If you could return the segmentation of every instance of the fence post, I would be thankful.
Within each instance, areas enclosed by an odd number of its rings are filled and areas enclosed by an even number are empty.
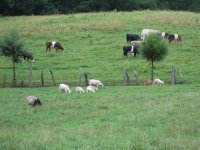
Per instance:
[[[127,81],[127,85],[130,85],[130,79],[127,69],[126,71],[126,75]]]
[[[29,72],[29,87],[32,87],[32,63],[30,63]]]
[[[135,77],[136,85],[140,85],[140,80],[138,76],[137,72],[134,68],[133,73]]]
[[[183,82],[183,78],[182,73],[180,69],[178,69],[178,73],[179,73],[181,79],[180,84],[183,84],[184,80]]]
[[[82,78],[82,71],[80,67],[79,70],[79,78],[78,85],[81,86]]]
[[[44,78],[43,74],[43,70],[42,68],[41,77],[41,86],[44,86]]]
[[[86,73],[84,73],[85,81],[85,85],[88,86],[89,85],[88,82],[89,84],[88,79],[88,74]]]
[[[175,85],[176,83],[176,70],[174,66],[172,66],[172,84]]]
[[[6,72],[4,75],[2,87],[5,88],[6,76]]]
[[[130,77],[129,77],[127,69],[124,69],[124,84],[126,85],[130,85]]]
[[[55,80],[52,69],[50,69],[51,77],[52,77],[53,85],[56,86]]]

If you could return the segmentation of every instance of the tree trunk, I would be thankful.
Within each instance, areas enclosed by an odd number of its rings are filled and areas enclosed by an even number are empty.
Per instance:
[[[29,69],[29,87],[32,87],[32,64],[31,62]]]
[[[15,88],[16,84],[16,77],[15,66],[15,62],[13,62],[13,85]]]
[[[152,69],[151,72],[152,70],[151,75],[151,79],[153,83],[153,59],[151,63],[152,67],[151,65]]]

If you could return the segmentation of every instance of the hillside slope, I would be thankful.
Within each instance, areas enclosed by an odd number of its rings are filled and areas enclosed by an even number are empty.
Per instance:
[[[2,36],[8,31],[14,28],[18,31],[25,46],[29,51],[33,53],[36,59],[36,63],[33,64],[33,83],[40,83],[41,70],[44,71],[45,82],[51,83],[51,77],[49,71],[50,67],[52,69],[57,83],[64,82],[77,83],[79,76],[79,69],[81,68],[82,72],[89,72],[96,78],[101,80],[108,85],[122,84],[123,76],[123,69],[128,69],[132,82],[134,79],[132,72],[134,68],[138,71],[139,77],[143,80],[150,78],[150,68],[148,62],[140,56],[135,58],[129,55],[128,59],[123,58],[122,50],[122,46],[127,45],[125,37],[125,33],[135,33],[140,35],[142,29],[147,28],[151,28],[171,33],[177,33],[183,36],[183,43],[173,43],[169,44],[169,52],[167,56],[163,61],[155,63],[155,76],[169,83],[171,79],[171,69],[173,65],[178,69],[181,69],[185,83],[195,83],[200,82],[199,74],[200,54],[199,46],[200,36],[200,15],[198,14],[187,12],[159,11],[136,11],[134,12],[110,12],[74,14],[66,15],[44,16],[30,16],[8,17],[0,17],[0,36]],[[12,66],[11,61],[7,58],[0,56],[0,81],[2,81],[5,74],[8,82],[11,82],[12,76]],[[56,40],[60,41],[65,49],[64,53],[56,53],[54,49],[50,52],[45,53],[45,42],[49,40]],[[17,76],[18,82],[22,80],[28,84],[29,63],[22,63],[17,65]]]

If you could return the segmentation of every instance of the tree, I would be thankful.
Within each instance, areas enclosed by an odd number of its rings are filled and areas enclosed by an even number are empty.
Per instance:
[[[25,51],[23,50],[23,46],[18,35],[16,31],[13,30],[11,31],[5,35],[3,39],[1,40],[0,45],[0,49],[1,55],[11,58],[11,60],[13,64],[13,86],[16,86],[16,73],[15,69],[16,67],[16,63],[20,62],[20,59],[24,56],[25,52],[24,54]]]
[[[148,60],[151,64],[151,80],[153,81],[154,77],[153,79],[153,74],[154,62],[156,61],[160,61],[167,55],[168,49],[166,41],[165,41],[161,38],[162,37],[154,34],[152,34],[148,36],[143,43],[140,49],[142,52],[142,56]]]

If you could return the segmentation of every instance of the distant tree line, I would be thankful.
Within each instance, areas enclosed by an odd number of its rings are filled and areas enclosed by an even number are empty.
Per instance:
[[[160,9],[161,10],[185,10],[189,11],[200,12],[200,0],[145,0],[1,0],[0,7],[0,15],[36,15],[59,14],[73,13],[80,12],[87,12],[110,11],[114,10],[119,11],[126,11],[141,10],[145,9],[156,10]]]

